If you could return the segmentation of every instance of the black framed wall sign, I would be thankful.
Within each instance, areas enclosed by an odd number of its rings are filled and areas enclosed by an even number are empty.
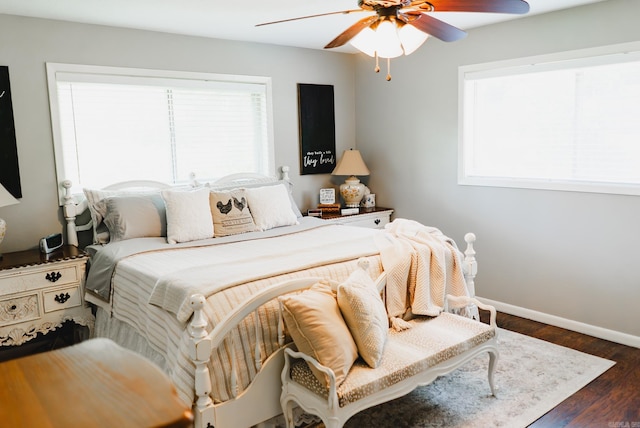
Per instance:
[[[308,174],[331,173],[336,166],[334,89],[332,85],[303,84],[298,83],[299,111],[300,146],[301,166],[301,175]]]
[[[22,198],[18,161],[16,138],[10,86],[8,66],[0,66],[0,183],[16,198]]]

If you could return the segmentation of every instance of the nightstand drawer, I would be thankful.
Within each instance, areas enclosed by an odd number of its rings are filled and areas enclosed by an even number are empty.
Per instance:
[[[37,294],[32,294],[24,296],[12,298],[0,301],[0,322],[3,326],[36,319],[40,317]]]
[[[53,290],[44,292],[44,312],[46,313],[71,307],[80,306],[82,302],[78,286],[76,286]]]
[[[378,217],[346,222],[343,224],[348,224],[349,226],[364,227],[378,229],[383,229],[385,225],[389,223],[388,215],[385,217]]]
[[[17,271],[15,275],[8,275],[0,279],[0,289],[6,292],[14,291],[29,290],[55,285],[55,286],[67,284],[78,283],[80,280],[77,267],[72,265],[63,267],[53,266],[48,270],[44,270],[40,269],[36,271],[28,273]]]
[[[341,224],[351,226],[378,229],[383,229],[391,220],[391,218],[394,209],[377,207],[378,208],[361,208],[359,213],[350,215],[331,214],[323,215],[322,219],[330,223]]]

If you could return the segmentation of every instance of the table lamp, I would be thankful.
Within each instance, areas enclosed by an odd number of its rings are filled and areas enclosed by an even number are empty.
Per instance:
[[[17,204],[19,201],[14,198],[4,187],[4,186],[0,184],[0,207],[2,207]],[[0,217],[0,245],[4,238],[6,231],[6,222]],[[0,251],[0,260],[2,260],[2,254]]]
[[[340,192],[347,208],[357,208],[365,194],[365,187],[356,176],[368,176],[370,172],[364,162],[358,150],[349,149],[351,150],[345,150],[342,157],[333,171],[331,175],[340,175],[349,176],[344,183],[340,185]]]

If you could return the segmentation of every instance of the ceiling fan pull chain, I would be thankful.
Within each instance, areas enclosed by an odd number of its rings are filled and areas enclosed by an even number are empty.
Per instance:
[[[379,73],[380,69],[379,64],[379,58],[376,50],[375,55],[376,64],[374,70],[377,73]]]
[[[387,58],[387,73],[386,80],[389,81],[391,80],[390,67],[390,58]]]

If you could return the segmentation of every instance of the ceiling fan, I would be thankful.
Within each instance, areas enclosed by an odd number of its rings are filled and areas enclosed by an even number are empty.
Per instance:
[[[389,59],[402,55],[408,55],[417,49],[430,35],[446,42],[458,41],[466,36],[466,32],[428,14],[432,12],[472,12],[526,14],[529,10],[529,4],[523,0],[358,0],[359,9],[346,10],[305,16],[264,23],[255,26],[261,26],[330,15],[369,12],[375,13],[359,20],[344,31],[323,48],[327,49],[339,47],[349,42],[367,55]],[[375,71],[380,71],[377,63]],[[388,73],[387,80],[391,78]]]

